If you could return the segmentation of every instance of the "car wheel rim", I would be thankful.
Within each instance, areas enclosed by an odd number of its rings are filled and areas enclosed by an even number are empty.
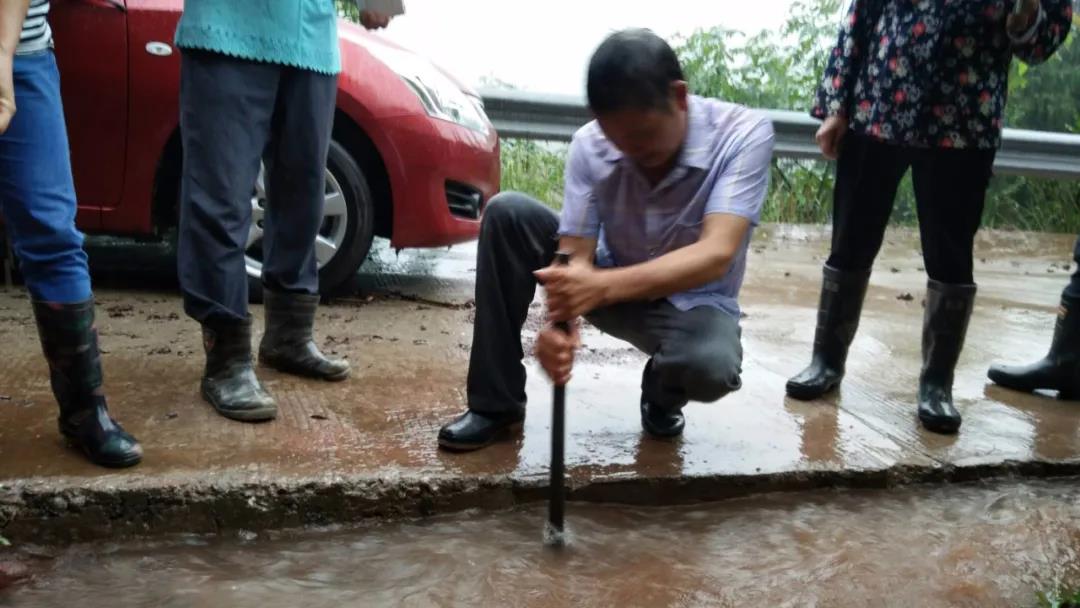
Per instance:
[[[315,245],[315,251],[318,267],[321,269],[335,257],[344,243],[348,225],[348,207],[342,188],[333,174],[327,169],[325,173],[325,187],[323,215]],[[267,202],[265,183],[265,169],[261,167],[251,201],[252,207],[252,219],[246,246],[246,268],[248,276],[254,278],[261,278],[263,253],[262,248]]]

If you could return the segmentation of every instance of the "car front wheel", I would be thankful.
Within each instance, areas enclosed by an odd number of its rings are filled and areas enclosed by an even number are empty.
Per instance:
[[[319,272],[320,292],[324,295],[339,293],[350,286],[358,269],[366,257],[372,245],[374,222],[374,202],[366,177],[352,156],[336,141],[330,143],[325,177],[325,196],[322,222],[316,237],[315,249]],[[252,220],[246,248],[246,266],[251,301],[258,302],[262,300],[262,249],[267,200],[265,188],[265,170],[261,168],[252,200]]]

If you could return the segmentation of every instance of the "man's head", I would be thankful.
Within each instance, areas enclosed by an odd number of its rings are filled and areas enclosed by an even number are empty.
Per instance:
[[[594,52],[588,69],[587,94],[590,107],[606,136],[616,147],[643,169],[660,169],[670,164],[679,151],[686,133],[686,116],[688,104],[688,90],[680,64],[674,51],[661,37],[646,29],[631,29],[613,33]]]

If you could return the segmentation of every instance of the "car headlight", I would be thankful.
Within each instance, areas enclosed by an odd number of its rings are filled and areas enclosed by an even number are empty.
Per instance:
[[[412,53],[381,45],[369,45],[368,50],[399,76],[415,94],[427,113],[432,117],[454,123],[478,132],[488,134],[490,124],[484,113],[481,100],[462,91],[460,87],[428,61]]]

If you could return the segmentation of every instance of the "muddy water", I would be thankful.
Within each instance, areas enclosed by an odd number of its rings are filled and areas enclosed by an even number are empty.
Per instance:
[[[391,523],[348,529],[251,534],[230,538],[175,538],[165,541],[68,548],[51,554],[48,549],[25,548],[37,573],[32,581],[0,595],[0,606],[156,607],[521,606],[1035,606],[1036,591],[1080,583],[1080,484],[1070,480],[767,496],[696,507],[651,509],[571,504],[572,542],[562,553],[541,547],[542,507],[499,513],[477,513],[410,523]]]

